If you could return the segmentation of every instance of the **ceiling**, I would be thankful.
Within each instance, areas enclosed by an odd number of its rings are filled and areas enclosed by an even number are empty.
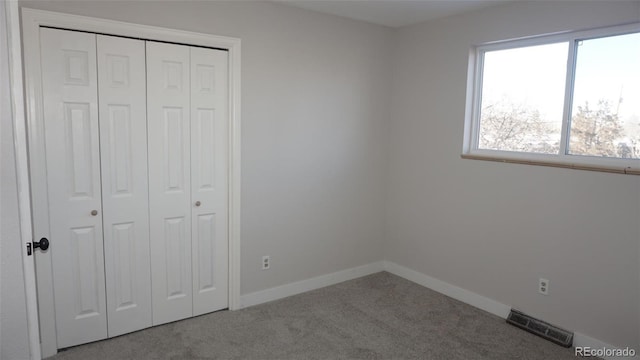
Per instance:
[[[401,27],[470,11],[502,3],[508,2],[508,0],[383,0],[275,0],[280,3],[306,9],[391,27]]]

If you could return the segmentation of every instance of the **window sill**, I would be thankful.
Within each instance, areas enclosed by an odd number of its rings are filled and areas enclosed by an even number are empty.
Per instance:
[[[489,161],[518,164],[563,168],[578,170],[603,172],[630,175],[640,175],[640,168],[634,167],[595,165],[584,164],[552,160],[534,160],[518,159],[506,156],[502,157],[498,155],[488,155],[466,154],[462,154],[461,158],[465,159]]]

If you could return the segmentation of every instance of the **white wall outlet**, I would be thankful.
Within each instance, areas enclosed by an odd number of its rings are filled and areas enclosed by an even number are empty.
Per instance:
[[[270,269],[270,256],[267,255],[262,257],[262,270],[266,270]]]
[[[539,281],[539,285],[538,290],[540,294],[547,295],[549,294],[549,281],[548,279],[540,278]]]

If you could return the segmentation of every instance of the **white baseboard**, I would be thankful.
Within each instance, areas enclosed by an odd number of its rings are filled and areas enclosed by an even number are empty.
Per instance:
[[[384,265],[382,261],[372,263],[305,280],[279,286],[247,294],[240,296],[241,308],[252,306],[317,289],[383,271]]]
[[[455,299],[505,319],[509,314],[511,307],[470,291],[450,284],[440,280],[418,272],[389,261],[384,261],[384,269],[391,273]]]
[[[263,290],[240,296],[241,308],[252,306],[321,288],[383,271],[387,271],[393,274],[445,295],[505,319],[509,314],[511,307],[494,300],[402,266],[390,261],[380,261],[312,278]],[[574,347],[589,347],[593,349],[614,349],[618,347],[580,333],[574,332]],[[636,356],[629,359],[640,360],[640,356]],[[607,360],[618,358],[612,357],[603,357]]]
[[[384,270],[435,291],[490,313],[506,319],[511,309],[511,307],[491,299],[418,272],[389,261],[384,261]],[[574,332],[574,336],[573,347],[589,347],[593,349],[615,349],[620,348],[607,343],[580,333]],[[603,357],[607,360],[621,359],[617,357]],[[625,359],[640,359],[637,353],[635,357],[628,357]],[[636,351],[640,351],[640,349],[635,349]],[[546,318],[542,320],[548,321]]]

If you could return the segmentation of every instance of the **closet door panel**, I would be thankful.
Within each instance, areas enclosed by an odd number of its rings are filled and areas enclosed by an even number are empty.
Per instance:
[[[192,316],[191,208],[190,143],[191,132],[190,105],[189,47],[180,45],[147,42],[147,82],[148,140],[150,227],[150,246],[152,281],[153,324],[156,325]]]
[[[228,104],[228,55],[227,51],[192,47],[190,72],[191,80],[191,177],[192,203],[193,291],[194,316],[228,307],[228,269],[227,180],[228,166],[227,162]]]
[[[39,299],[39,301],[55,301],[57,347],[62,348],[106,338],[107,330],[102,223],[96,61],[96,36],[91,34],[43,28],[39,31],[41,36],[42,69],[46,162],[49,203],[50,231],[54,287],[54,299]]]
[[[149,253],[149,212],[148,195],[145,54],[145,41],[109,36],[97,35],[97,46],[100,126],[105,264],[107,297],[108,335],[112,337],[148,327],[152,325],[150,260]]]

